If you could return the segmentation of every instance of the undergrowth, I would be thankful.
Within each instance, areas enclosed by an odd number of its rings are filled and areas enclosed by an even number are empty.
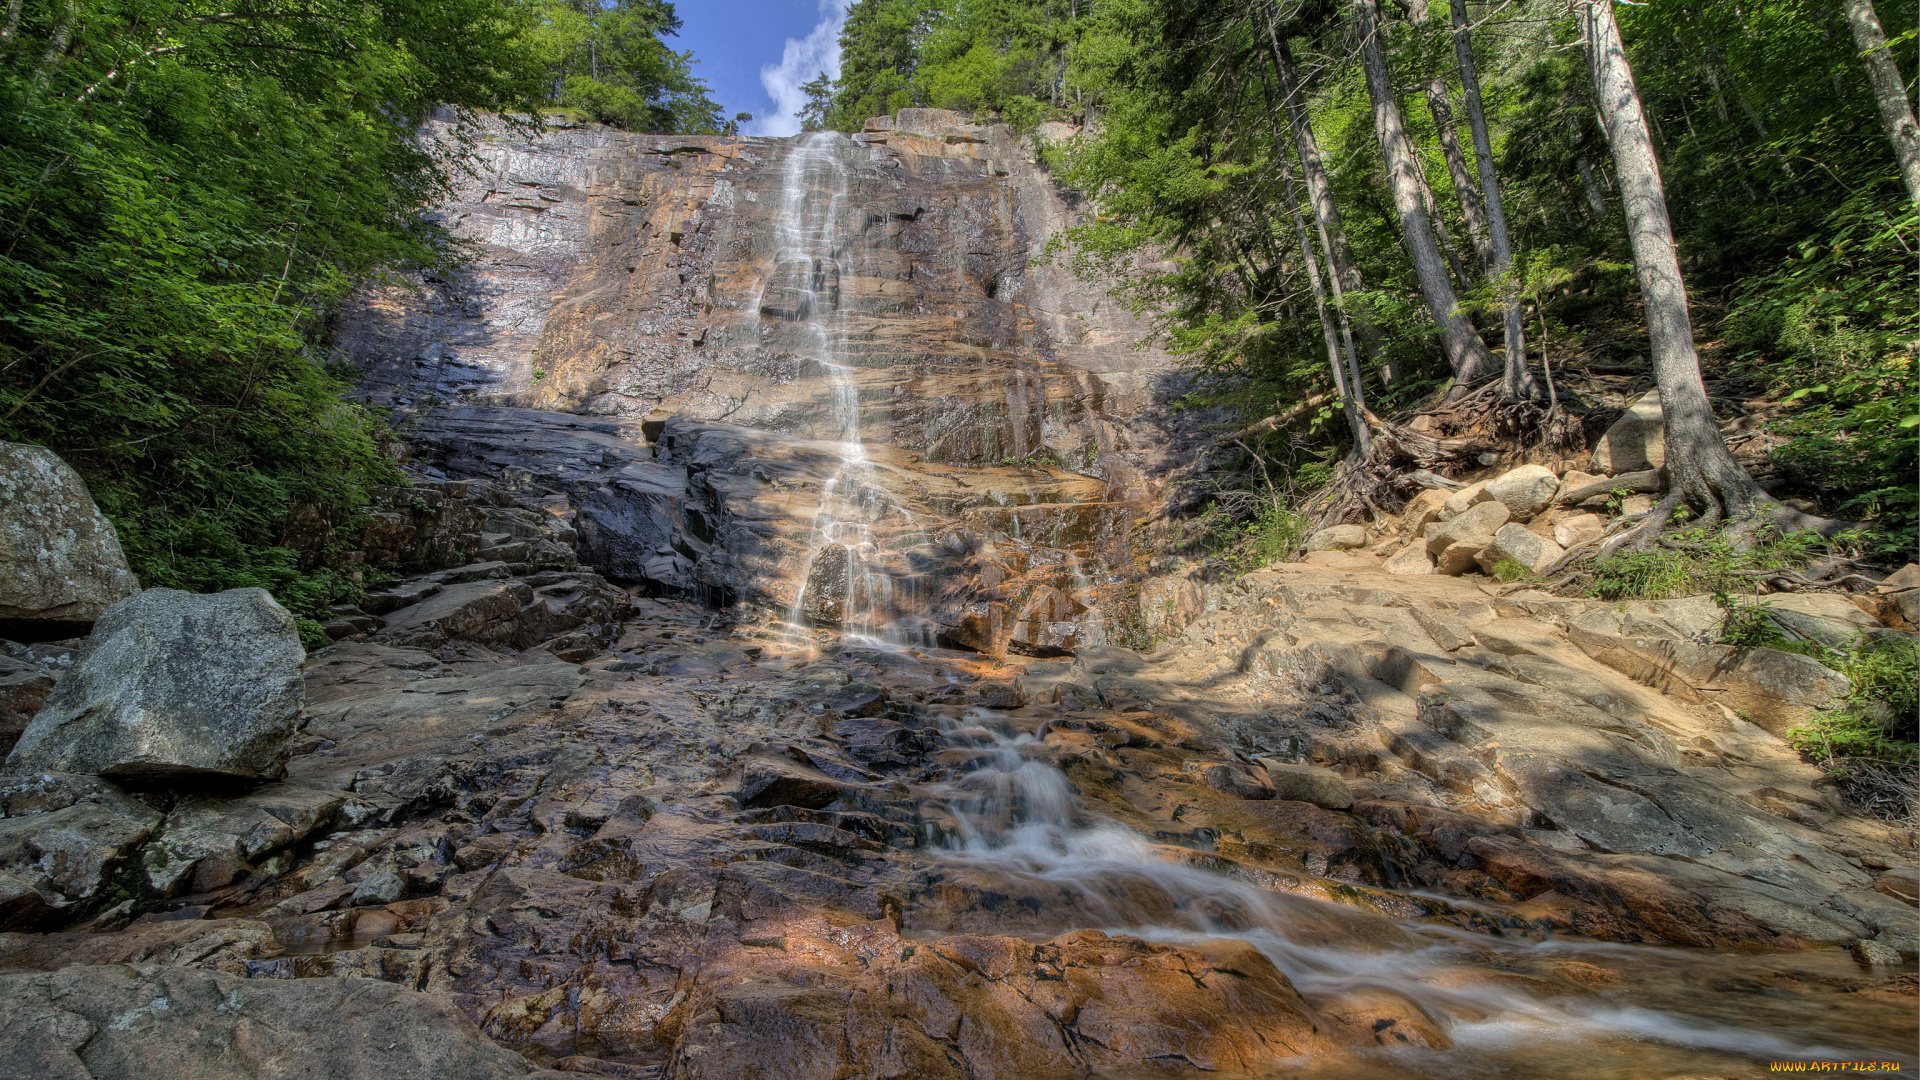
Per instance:
[[[1699,594],[1747,591],[1762,571],[1785,570],[1804,566],[1827,542],[1814,533],[1773,534],[1759,544],[1742,551],[1724,537],[1706,529],[1694,528],[1675,532],[1665,539],[1668,545],[1650,551],[1618,553],[1593,565],[1586,594],[1602,600],[1659,600]]]
[[[1847,676],[1854,686],[1842,706],[1812,715],[1804,725],[1788,730],[1788,742],[1809,758],[1831,765],[1836,759],[1863,758],[1906,764],[1920,763],[1920,731],[1916,731],[1916,680],[1920,680],[1920,644],[1910,638],[1886,636],[1877,638],[1862,637],[1845,646],[1825,650],[1814,658]]]
[[[1915,726],[1920,713],[1920,641],[1901,635],[1860,635],[1843,644],[1831,645],[1791,632],[1773,617],[1769,601],[1744,602],[1723,591],[1713,599],[1725,611],[1719,642],[1743,648],[1769,648],[1802,654],[1846,676],[1852,687],[1842,705],[1813,715],[1806,723],[1787,732],[1788,742],[1807,757],[1833,767],[1843,759],[1868,759],[1906,765],[1920,762],[1920,730]]]

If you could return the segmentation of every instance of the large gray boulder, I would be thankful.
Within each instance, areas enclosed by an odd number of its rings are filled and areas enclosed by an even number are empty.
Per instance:
[[[1530,572],[1539,574],[1564,554],[1564,550],[1553,541],[1542,537],[1515,523],[1509,523],[1499,529],[1488,544],[1479,551],[1475,558],[1481,569],[1490,575],[1496,575],[1500,563],[1508,561],[1518,564]]]
[[[0,442],[0,550],[0,619],[91,623],[113,604],[137,592],[139,584],[130,571],[113,526],[98,509],[79,474],[45,447]]]
[[[462,1012],[448,1000],[375,979],[327,977],[286,980],[251,979],[190,968],[102,965],[0,977],[0,1080],[367,1080],[503,1080],[535,1073],[523,1058],[488,1041]]]
[[[47,770],[137,779],[227,778],[246,780],[273,779],[284,771],[302,702],[301,664],[305,657],[293,617],[263,590],[250,588],[203,596],[165,589],[147,590],[106,610],[71,672],[62,679],[7,759],[7,771]]]

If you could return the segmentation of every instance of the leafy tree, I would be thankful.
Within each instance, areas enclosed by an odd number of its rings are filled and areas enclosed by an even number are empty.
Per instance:
[[[592,120],[627,130],[666,133],[720,133],[726,125],[719,106],[707,97],[707,85],[693,74],[693,54],[671,50],[662,39],[676,34],[683,24],[669,0],[543,0],[533,41],[548,73],[550,100],[583,113]]]
[[[343,579],[302,572],[279,540],[289,506],[296,501],[346,508],[365,502],[367,486],[395,476],[378,447],[379,418],[339,398],[344,387],[309,344],[332,306],[357,282],[388,268],[447,265],[458,253],[417,211],[445,191],[450,160],[414,135],[433,109],[528,109],[538,97],[542,73],[523,42],[531,26],[527,9],[495,0],[270,0],[238,8],[195,0],[29,0],[9,5],[0,54],[0,439],[47,444],[80,469],[113,520],[142,583],[202,590],[261,584],[303,612],[352,590]]]

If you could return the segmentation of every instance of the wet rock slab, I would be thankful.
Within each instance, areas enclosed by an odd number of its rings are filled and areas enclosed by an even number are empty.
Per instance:
[[[320,1077],[354,1080],[498,1080],[535,1074],[524,1059],[483,1039],[472,1023],[443,999],[370,980],[320,978],[289,982],[263,982],[186,968],[72,967],[53,973],[0,975],[0,1075],[67,1080],[273,1080]]]

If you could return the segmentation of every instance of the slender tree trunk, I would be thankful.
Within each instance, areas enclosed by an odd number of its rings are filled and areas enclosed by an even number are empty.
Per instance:
[[[1456,282],[1461,290],[1470,289],[1478,276],[1470,272],[1460,253],[1459,245],[1454,238],[1426,177],[1420,158],[1409,140],[1408,145],[1409,152],[1413,154],[1413,162],[1421,199],[1433,228],[1438,245]]]
[[[1576,151],[1575,164],[1590,208],[1596,219],[1604,219],[1607,211],[1604,195],[1598,183],[1590,161],[1584,152]],[[1567,123],[1570,132],[1576,140],[1579,138],[1577,124],[1570,116]]]
[[[1676,252],[1658,161],[1631,69],[1613,16],[1612,0],[1580,0],[1577,6],[1606,134],[1614,156],[1636,270],[1646,309],[1654,371],[1662,403],[1669,492],[1642,526],[1620,540],[1646,546],[1682,502],[1699,512],[1702,524],[1751,518],[1766,497],[1728,451],[1711,411],[1693,341],[1687,296]]]
[[[60,18],[51,34],[34,77],[34,85],[45,86],[67,50],[75,23],[79,14],[77,0],[66,0]]]
[[[1920,206],[1920,129],[1901,74],[1888,46],[1871,0],[1844,0],[1845,12],[1861,60],[1873,89],[1883,126],[1891,143],[1911,200]]]
[[[1490,274],[1498,280],[1502,298],[1506,356],[1503,377],[1503,392],[1510,398],[1537,396],[1537,390],[1526,360],[1526,339],[1519,281],[1512,279],[1512,251],[1502,197],[1495,171],[1493,153],[1470,38],[1465,0],[1450,0],[1456,58],[1463,86],[1464,103],[1475,150],[1478,176],[1485,207],[1493,262],[1489,265]]]
[[[1330,179],[1313,133],[1303,87],[1287,40],[1279,36],[1270,19],[1267,28],[1283,103],[1302,166],[1307,194],[1330,269],[1329,277],[1336,303],[1348,292],[1365,292],[1366,286],[1345,234],[1342,219],[1332,193]],[[1349,318],[1362,365],[1380,353],[1381,334],[1370,318],[1356,315]],[[1398,375],[1389,361],[1381,364],[1382,381],[1391,384]]]
[[[1376,125],[1403,239],[1414,267],[1430,312],[1440,330],[1442,342],[1455,378],[1450,396],[1461,396],[1491,365],[1491,355],[1469,322],[1461,315],[1422,195],[1420,176],[1391,83],[1374,0],[1353,0],[1352,10]]]
[[[1341,351],[1334,319],[1330,311],[1318,261],[1301,212],[1290,161],[1276,137],[1276,155],[1282,171],[1285,197],[1296,234],[1300,253],[1310,281],[1335,386],[1342,399],[1342,405],[1354,438],[1354,456],[1364,455],[1369,447],[1367,427],[1361,413],[1364,403],[1357,366],[1347,373],[1352,379],[1343,377]]]
[[[1469,168],[1455,129],[1454,119],[1444,80],[1436,76],[1427,86],[1426,95],[1470,241],[1485,273],[1490,277],[1496,275],[1495,265],[1496,259],[1490,240],[1486,213],[1479,188]]]

